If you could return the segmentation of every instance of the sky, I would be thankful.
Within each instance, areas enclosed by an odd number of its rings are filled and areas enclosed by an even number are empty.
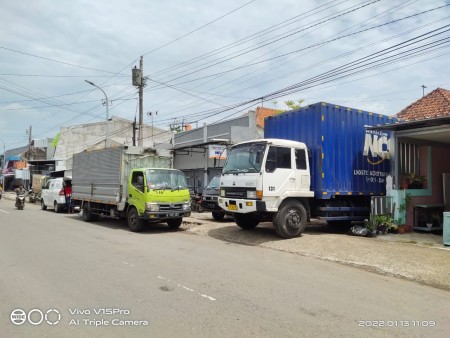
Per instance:
[[[45,0],[27,1],[0,0],[0,148],[3,142],[7,150],[29,144],[27,131],[32,126],[32,139],[53,138],[62,127],[104,121],[106,117],[105,94],[85,81],[91,81],[102,89],[108,98],[109,115],[134,120],[138,110],[138,92],[131,82],[131,70],[143,55],[143,73],[146,78],[143,109],[145,123],[166,129],[172,124],[191,123],[194,127],[236,117],[257,106],[284,109],[286,100],[304,100],[303,105],[326,102],[388,115],[393,115],[436,88],[450,88],[450,1],[438,0],[276,0],[211,0],[207,1],[181,0],[158,1],[154,0],[62,1]]]

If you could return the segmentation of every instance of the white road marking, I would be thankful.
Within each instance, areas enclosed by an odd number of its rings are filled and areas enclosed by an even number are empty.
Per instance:
[[[179,287],[191,292],[196,292],[192,289],[187,287],[180,284],[174,282],[167,278],[161,276],[157,276],[158,279],[162,279],[168,282],[170,282],[177,285]],[[216,299],[212,297],[202,293],[198,292],[198,296],[199,295],[204,298],[206,298],[212,301],[215,301]]]
[[[136,266],[132,264],[124,261],[122,263],[126,265],[130,265],[130,266],[134,267]]]
[[[0,211],[8,214],[10,213],[4,210],[0,209]]]

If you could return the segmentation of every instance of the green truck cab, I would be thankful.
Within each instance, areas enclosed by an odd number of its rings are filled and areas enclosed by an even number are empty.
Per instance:
[[[166,222],[170,228],[178,228],[182,223],[182,218],[190,216],[190,196],[185,177],[182,171],[170,168],[172,159],[159,155],[154,151],[138,147],[126,146],[95,150],[74,154],[73,158],[72,179],[72,204],[81,210],[83,219],[87,222],[97,220],[100,216],[119,219],[127,219],[128,226],[132,232],[142,231],[147,223]]]
[[[178,228],[182,222],[182,217],[190,216],[190,196],[185,177],[181,171],[174,169],[148,168],[141,168],[132,170],[128,184],[128,192],[129,194],[128,203],[134,210],[128,212],[128,224],[133,231],[139,231],[143,225],[143,221],[150,221],[154,222],[167,221],[169,228]]]

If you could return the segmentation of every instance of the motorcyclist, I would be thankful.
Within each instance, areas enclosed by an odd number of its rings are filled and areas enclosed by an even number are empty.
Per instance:
[[[22,184],[20,185],[19,186],[19,187],[15,189],[16,195],[16,207],[18,206],[19,200],[18,196],[22,194],[24,195],[26,194],[26,190],[23,186]]]

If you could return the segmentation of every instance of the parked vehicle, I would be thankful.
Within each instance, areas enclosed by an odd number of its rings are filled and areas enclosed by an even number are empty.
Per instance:
[[[191,193],[190,195],[191,207],[191,211],[202,213],[204,210],[202,203],[202,195],[198,193]]]
[[[325,103],[319,103],[304,108],[267,118],[265,122],[265,139],[243,142],[232,147],[222,173],[219,206],[232,213],[238,226],[245,229],[255,228],[261,220],[272,220],[278,235],[284,238],[292,238],[300,235],[306,227],[306,222],[313,216],[321,218],[332,224],[338,224],[367,219],[370,212],[370,197],[374,195],[385,195],[385,178],[390,172],[389,134],[365,130],[364,126],[389,123],[389,117]]]
[[[33,188],[32,188],[28,191],[29,201],[31,203],[35,203],[36,201],[36,195]]]
[[[140,147],[117,147],[80,153],[73,156],[72,202],[75,207],[81,209],[83,219],[88,222],[98,219],[100,215],[118,219],[127,218],[128,225],[131,231],[138,232],[143,230],[146,222],[166,222],[170,228],[178,228],[182,223],[182,217],[190,216],[190,195],[183,172],[175,169],[170,169],[170,158],[159,156],[153,153],[149,153]]]
[[[66,201],[63,187],[64,177],[58,177],[60,178],[55,178],[47,180],[45,184],[42,188],[41,197],[41,209],[45,211],[48,207],[53,208],[56,213],[59,213],[66,209]],[[70,178],[66,178],[66,181],[70,181]]]
[[[212,212],[212,215],[215,220],[222,220],[225,216],[225,212],[218,204],[218,199],[220,187],[220,176],[214,176],[205,189],[202,196],[202,203],[204,211]]]

